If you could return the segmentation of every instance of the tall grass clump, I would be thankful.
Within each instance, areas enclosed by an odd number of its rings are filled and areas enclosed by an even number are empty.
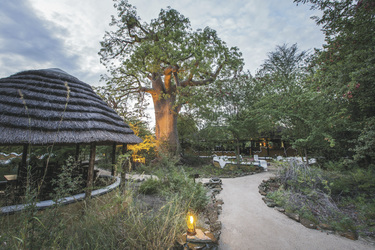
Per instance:
[[[162,197],[160,206],[150,209],[142,205],[135,183],[128,181],[124,189],[120,189],[96,198],[65,206],[58,203],[54,206],[43,211],[38,211],[31,201],[29,208],[13,215],[5,215],[0,217],[0,249],[169,249],[175,246],[177,236],[183,233],[185,225],[185,216],[188,209],[202,210],[207,202],[206,192],[203,186],[195,183],[192,179],[187,177],[182,167],[169,162],[169,166],[164,170],[159,170],[159,178],[143,182],[140,188],[145,185],[150,185],[158,191],[154,195]],[[80,180],[74,178],[68,164],[73,164],[69,160],[66,167],[54,183],[55,191],[52,198],[57,201],[67,194],[72,192],[80,184]],[[25,195],[31,200],[35,201],[36,194],[31,191]]]

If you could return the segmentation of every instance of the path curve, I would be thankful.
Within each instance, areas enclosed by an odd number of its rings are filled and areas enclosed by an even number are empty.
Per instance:
[[[309,229],[298,223],[272,208],[267,207],[263,201],[261,196],[258,192],[258,187],[263,179],[267,179],[272,175],[271,171],[262,173],[238,178],[223,179],[223,189],[218,197],[223,199],[224,203],[222,213],[219,218],[222,223],[222,232],[219,243],[219,249],[226,250],[247,250],[245,249],[260,250],[276,249],[280,250],[287,249],[300,249],[307,250],[314,249],[341,250],[352,249],[354,250],[375,249],[375,247],[361,240],[353,241],[343,237]]]

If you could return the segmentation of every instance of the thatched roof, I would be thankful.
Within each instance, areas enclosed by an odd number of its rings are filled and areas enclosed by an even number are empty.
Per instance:
[[[27,143],[34,144],[72,144],[96,142],[101,143],[120,143],[133,144],[142,142],[116,112],[108,106],[92,89],[89,85],[59,69],[45,69],[20,72],[9,77],[0,79],[0,144],[7,145],[23,144]]]

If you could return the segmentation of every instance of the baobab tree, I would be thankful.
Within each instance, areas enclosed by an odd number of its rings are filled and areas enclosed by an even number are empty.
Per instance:
[[[179,145],[177,129],[177,118],[183,104],[191,100],[192,88],[212,84],[216,80],[230,77],[242,68],[243,62],[238,47],[228,48],[225,42],[220,39],[215,30],[208,27],[193,32],[189,19],[170,7],[161,10],[159,16],[148,23],[144,22],[137,15],[136,8],[124,0],[114,0],[118,12],[117,17],[112,16],[112,21],[110,25],[116,27],[115,31],[106,32],[100,50],[101,61],[107,68],[110,74],[106,81],[116,84],[126,96],[135,95],[151,94],[155,111],[155,128],[156,138],[167,143],[175,154],[179,151]]]

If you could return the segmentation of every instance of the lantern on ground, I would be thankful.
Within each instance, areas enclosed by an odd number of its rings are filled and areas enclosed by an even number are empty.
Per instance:
[[[196,223],[197,219],[195,215],[191,212],[188,212],[186,219],[187,225],[187,235],[192,236],[196,234]]]

